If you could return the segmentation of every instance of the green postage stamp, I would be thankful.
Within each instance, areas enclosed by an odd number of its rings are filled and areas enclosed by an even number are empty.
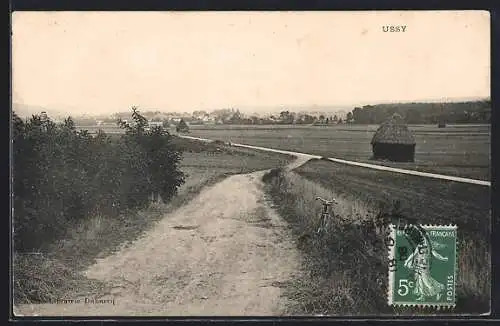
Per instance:
[[[389,250],[389,270],[388,303],[394,306],[419,306],[454,307],[456,295],[456,249],[457,229],[455,225],[417,225],[408,224],[398,226],[390,225]]]

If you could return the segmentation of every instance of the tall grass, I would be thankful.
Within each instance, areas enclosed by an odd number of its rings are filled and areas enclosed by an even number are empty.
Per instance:
[[[389,312],[393,310],[387,306],[386,292],[387,272],[382,266],[387,266],[387,252],[383,242],[385,230],[380,227],[384,215],[374,215],[374,211],[358,202],[353,202],[320,185],[305,179],[293,172],[286,172],[275,170],[264,178],[271,196],[282,214],[292,226],[299,241],[299,248],[303,251],[305,259],[304,268],[306,277],[297,281],[289,288],[287,294],[298,303],[288,309],[291,314],[354,314]],[[314,231],[318,225],[321,208],[320,203],[314,199],[317,196],[336,199],[338,204],[334,206],[331,220],[324,235],[317,235]],[[367,271],[378,271],[373,273],[367,273]]]
[[[49,303],[62,299],[74,299],[82,294],[87,295],[102,295],[108,290],[105,283],[95,280],[88,279],[76,271],[71,264],[65,263],[51,256],[41,252],[35,252],[31,253],[15,253],[13,257],[13,267],[14,279],[13,298],[14,304],[19,304],[23,303],[28,304],[44,302]]]
[[[281,214],[292,226],[305,259],[303,267],[305,277],[295,280],[286,293],[296,303],[289,308],[289,313],[298,314],[368,315],[391,314],[412,314],[417,311],[412,308],[389,307],[387,303],[388,269],[387,248],[384,243],[384,239],[388,233],[388,225],[400,216],[402,212],[397,202],[371,201],[364,201],[345,192],[334,191],[339,185],[326,182],[321,184],[304,177],[293,171],[287,172],[280,169],[275,169],[263,177],[268,192]],[[457,304],[456,311],[465,313],[482,312],[488,311],[490,278],[489,271],[489,251],[485,249],[485,239],[466,237],[460,237],[457,245],[458,257]],[[332,218],[327,231],[324,235],[318,235],[313,232],[317,227],[321,210],[321,204],[315,200],[316,196],[336,199],[338,204],[333,206]],[[417,310],[426,313],[426,308]]]

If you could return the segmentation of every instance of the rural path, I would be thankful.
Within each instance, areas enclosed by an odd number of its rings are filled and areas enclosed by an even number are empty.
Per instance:
[[[114,303],[84,304],[85,298],[80,298],[82,303],[26,305],[15,308],[16,315],[45,316],[111,316],[142,315],[155,316],[274,315],[283,314],[288,301],[281,294],[284,283],[298,273],[300,258],[286,224],[269,205],[262,190],[263,185],[261,179],[265,171],[260,171],[249,174],[234,175],[215,185],[205,189],[187,205],[164,217],[154,228],[128,247],[113,255],[99,261],[85,272],[88,277],[106,281],[113,285],[112,293],[100,299],[114,299]],[[307,159],[303,158],[293,163],[291,167],[302,164]]]

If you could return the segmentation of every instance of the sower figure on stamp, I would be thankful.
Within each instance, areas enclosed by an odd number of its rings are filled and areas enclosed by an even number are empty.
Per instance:
[[[439,249],[444,247],[444,245],[433,241],[430,244],[426,237],[423,237],[422,241],[405,261],[404,266],[414,271],[415,281],[414,294],[418,296],[417,300],[422,301],[425,297],[434,296],[439,300],[443,291],[445,290],[445,286],[436,280],[431,276],[430,265],[430,260],[434,257],[442,261],[447,261],[449,257],[444,257],[434,250]]]

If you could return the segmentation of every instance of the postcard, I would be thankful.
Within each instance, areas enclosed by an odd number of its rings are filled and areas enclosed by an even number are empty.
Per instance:
[[[489,315],[491,296],[491,182],[490,15],[488,11],[274,11],[31,12],[12,12],[12,273],[12,308],[15,316],[163,316],[204,317],[223,316],[352,316]]]

